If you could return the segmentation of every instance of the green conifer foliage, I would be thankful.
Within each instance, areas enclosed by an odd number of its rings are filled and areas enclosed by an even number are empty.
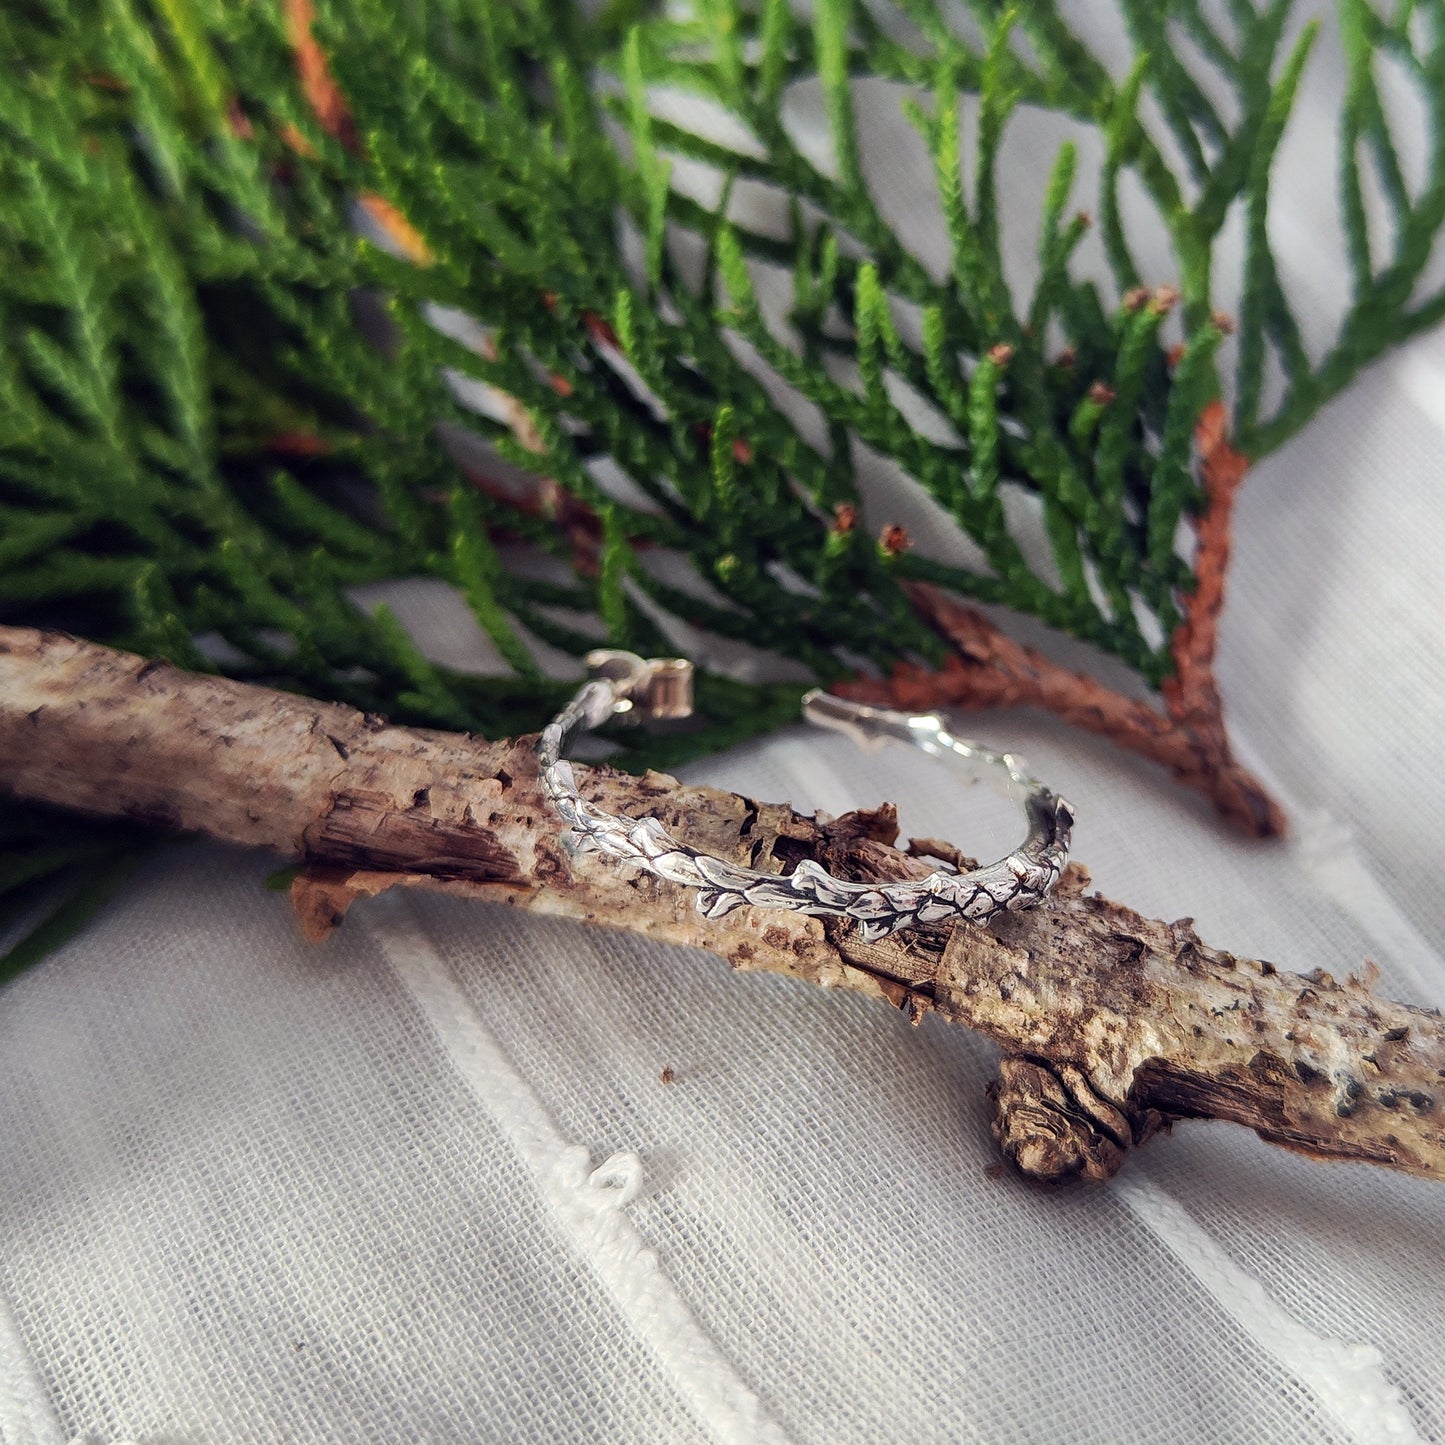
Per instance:
[[[963,22],[934,0],[816,0],[806,17],[782,0],[698,0],[688,19],[625,0],[597,9],[566,0],[325,0],[314,29],[350,114],[327,130],[300,81],[283,4],[262,0],[21,0],[0,18],[0,615],[433,725],[499,734],[536,728],[568,690],[541,665],[548,648],[577,655],[600,643],[666,652],[674,626],[774,652],[812,680],[943,654],[901,587],[916,578],[1031,616],[1121,659],[1156,687],[1170,674],[1169,638],[1194,579],[1175,538],[1198,504],[1191,430],[1207,400],[1232,399],[1236,445],[1254,457],[1278,446],[1382,350],[1445,314],[1445,291],[1421,290],[1445,211],[1445,3],[1339,3],[1350,80],[1341,111],[1340,173],[1354,300],[1331,349],[1309,355],[1282,285],[1266,227],[1271,170],[1315,29],[1288,42],[1289,0],[1233,1],[1226,26],[1192,0],[1121,0],[1137,55],[1122,82],[1081,43],[1049,0],[1006,11],[979,0]],[[935,275],[885,218],[865,179],[853,86],[866,76],[895,83],[932,159],[951,257]],[[1111,276],[1082,275],[1075,254],[1091,222],[1072,208],[1079,157],[1067,143],[1047,176],[1001,175],[1001,146],[1017,106],[1049,108],[1096,129],[1104,144],[1098,223]],[[459,588],[502,663],[480,678],[432,663],[390,613],[358,604],[358,587],[417,575]],[[705,671],[698,732],[624,743],[639,761],[675,762],[790,719],[801,685],[742,685]],[[859,498],[858,446],[896,462],[973,543],[967,568],[907,550]],[[0,897],[18,908],[37,879],[67,870],[89,883],[122,843],[25,811],[0,839]],[[1005,277],[999,218],[1001,185],[1034,187],[1043,201],[1033,294],[1016,296]],[[1407,184],[1378,82],[1384,56],[1416,85],[1431,124],[1424,181]],[[1245,269],[1232,374],[1224,376],[1211,266],[1233,208],[1244,213]],[[1132,177],[1169,235],[1177,275],[1141,278],[1120,193]],[[829,163],[803,153],[784,119],[788,92],[815,85],[832,133]],[[726,142],[664,118],[659,87],[691,91],[729,116]],[[738,184],[769,188],[790,224],[767,231],[729,210]],[[530,491],[482,475],[463,434],[554,486]],[[1020,536],[1010,488],[1035,499],[1049,565]],[[1372,170],[1391,214],[1387,235],[1372,231],[1361,164]],[[674,183],[682,162],[716,175],[716,204]],[[1208,86],[1179,59],[1178,32],[1211,69]],[[461,399],[466,385],[489,389],[483,413]],[[760,297],[790,287],[783,314]],[[1265,404],[1268,367],[1285,379]]]

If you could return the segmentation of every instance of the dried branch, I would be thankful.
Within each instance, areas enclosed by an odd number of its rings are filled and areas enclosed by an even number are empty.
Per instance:
[[[920,1018],[928,1011],[986,1034],[1006,1051],[995,1089],[996,1133],[1008,1157],[1035,1178],[1107,1177],[1130,1148],[1180,1118],[1221,1118],[1245,1125],[1270,1141],[1323,1158],[1357,1159],[1445,1179],[1445,1028],[1439,1014],[1375,997],[1368,978],[1297,975],[1205,945],[1187,920],[1156,922],[1088,891],[1086,870],[1072,866],[1049,907],[1003,919],[992,932],[964,924],[924,926],[866,945],[847,922],[744,909],[719,922],[701,918],[686,893],[594,858],[570,858],[539,790],[530,739],[485,743],[471,736],[404,729],[346,708],[175,669],[52,633],[0,627],[0,786],[18,797],[269,848],[306,861],[292,894],[308,935],[323,938],[356,899],[397,884],[434,887],[707,949],[739,968],[776,970],[817,984],[855,988]],[[656,817],[712,853],[783,873],[806,857],[852,879],[898,879],[930,871],[919,855],[942,845],[899,851],[891,808],[828,821],[662,776],[578,768],[583,793],[606,810]]]

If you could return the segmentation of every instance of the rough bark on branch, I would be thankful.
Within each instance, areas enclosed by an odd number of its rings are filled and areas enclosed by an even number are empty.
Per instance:
[[[1445,1026],[1439,1014],[1376,997],[1367,977],[1301,976],[1207,946],[1187,921],[1153,921],[1087,890],[1088,873],[1072,866],[1049,907],[1005,918],[991,932],[963,923],[923,926],[865,945],[846,921],[746,909],[714,922],[695,913],[690,894],[593,857],[569,858],[539,787],[530,739],[488,743],[468,736],[400,728],[353,710],[172,668],[52,633],[0,627],[0,788],[18,797],[274,849],[307,862],[292,894],[307,933],[323,938],[355,899],[399,883],[435,887],[703,948],[742,968],[775,970],[823,985],[855,988],[919,1018],[928,1011],[986,1034],[1006,1053],[997,1084],[995,1131],[1008,1158],[1033,1177],[1109,1176],[1130,1148],[1179,1118],[1219,1118],[1245,1125],[1270,1141],[1321,1157],[1367,1161],[1445,1179]],[[608,811],[655,816],[712,853],[784,872],[807,856],[852,879],[895,879],[930,871],[921,854],[949,850],[934,842],[900,852],[890,808],[825,821],[719,790],[578,767],[584,793]]]

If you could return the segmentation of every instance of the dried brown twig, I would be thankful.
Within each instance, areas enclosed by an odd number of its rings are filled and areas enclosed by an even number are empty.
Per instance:
[[[1154,921],[1088,891],[1088,873],[1072,866],[1049,906],[1003,919],[992,932],[964,924],[923,926],[865,945],[847,922],[747,909],[713,922],[695,913],[688,892],[621,871],[601,858],[569,858],[538,785],[530,739],[486,743],[468,736],[399,728],[346,708],[175,669],[53,633],[0,627],[0,788],[28,799],[269,848],[306,861],[292,896],[308,935],[322,939],[356,899],[398,884],[439,888],[707,949],[739,968],[777,970],[817,984],[855,988],[919,1018],[930,1011],[984,1033],[1003,1048],[994,1129],[1008,1157],[1035,1178],[1107,1177],[1131,1147],[1182,1117],[1240,1122],[1270,1141],[1321,1157],[1367,1161],[1445,1179],[1445,1027],[1439,1014],[1375,997],[1369,978],[1293,974],[1207,946],[1188,921]],[[918,853],[948,851],[936,843],[900,852],[891,808],[828,821],[651,773],[638,779],[603,768],[577,770],[585,794],[608,811],[654,816],[712,854],[784,872],[809,857],[844,877],[893,880],[930,871]]]

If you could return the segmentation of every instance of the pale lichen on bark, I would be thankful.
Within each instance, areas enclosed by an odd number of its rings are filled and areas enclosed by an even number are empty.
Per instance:
[[[866,944],[848,921],[745,908],[719,921],[700,917],[689,893],[594,857],[571,857],[540,788],[530,739],[489,743],[467,736],[397,727],[347,708],[170,668],[52,633],[0,627],[0,788],[27,799],[263,847],[304,861],[292,895],[306,933],[323,938],[357,899],[397,884],[438,888],[708,950],[739,968],[778,971],[816,984],[857,989],[918,1019],[930,1011],[987,1035],[1005,1052],[994,1094],[996,1134],[1007,1157],[1033,1177],[1107,1177],[1134,1146],[1181,1117],[1230,1119],[1270,1140],[1317,1156],[1367,1161],[1445,1179],[1445,1027],[1438,1013],[1376,997],[1369,978],[1292,973],[1206,945],[1188,920],[1162,923],[1090,892],[1087,871],[1072,865],[1047,907],[1004,917],[990,930],[959,922],[921,926]],[[866,881],[923,876],[946,843],[898,850],[891,808],[826,819],[651,773],[642,777],[578,767],[583,795],[609,811],[654,818],[712,854],[779,873],[810,857],[840,876]]]

